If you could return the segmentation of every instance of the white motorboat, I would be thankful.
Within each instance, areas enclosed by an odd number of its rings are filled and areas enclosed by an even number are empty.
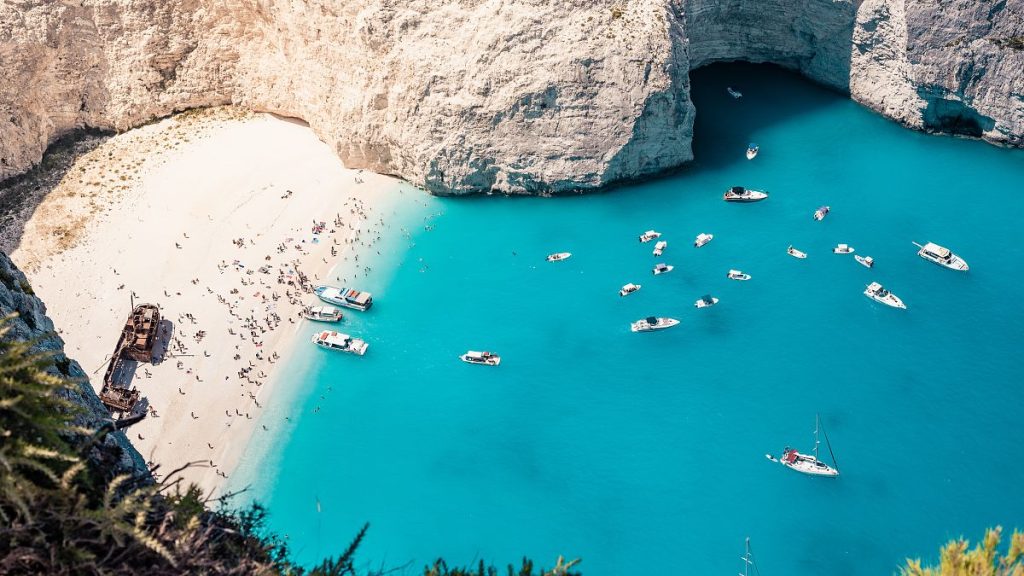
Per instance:
[[[621,288],[619,292],[620,296],[624,297],[628,295],[641,289],[642,285],[630,283],[628,283]]]
[[[836,254],[850,254],[854,253],[855,249],[847,244],[838,244],[832,251]]]
[[[651,242],[650,241],[660,237],[661,233],[654,230],[648,230],[639,236],[639,242],[643,243]]]
[[[674,266],[662,263],[658,263],[653,267],[652,272],[654,275],[658,275],[666,273],[672,271],[674,268]]]
[[[872,268],[874,263],[873,257],[867,256],[855,255],[854,259],[862,265],[868,268]]]
[[[471,350],[460,356],[460,359],[464,362],[471,364],[493,366],[497,366],[500,364],[501,360],[500,356],[486,351],[473,351]]]
[[[661,256],[664,250],[668,245],[667,241],[658,241],[655,246],[653,251],[653,255],[657,256]]]
[[[705,295],[694,303],[696,308],[704,308],[713,306],[719,302],[719,299],[710,295]]]
[[[919,247],[918,255],[927,260],[949,269],[959,271],[968,271],[969,267],[965,260],[953,253],[948,249],[928,241],[924,246],[913,242],[914,245]]]
[[[648,317],[631,323],[631,332],[640,332],[653,331],[665,329],[678,325],[680,321],[674,318],[660,317]]]
[[[903,309],[907,308],[901,299],[886,289],[878,282],[873,282],[865,288],[864,294],[871,299],[883,304],[896,308]]]
[[[733,186],[724,193],[723,200],[727,202],[748,203],[760,201],[767,198],[768,194],[762,191],[747,189],[741,186]]]
[[[730,279],[741,281],[746,281],[751,279],[750,275],[738,270],[729,270],[726,276]]]
[[[803,259],[807,258],[807,254],[797,249],[790,245],[787,249],[787,254],[794,257],[799,259]]]
[[[340,310],[332,306],[306,306],[302,312],[302,316],[309,320],[323,322],[337,322],[341,320],[343,316]]]
[[[314,292],[320,299],[330,304],[351,308],[362,311],[368,310],[373,305],[371,293],[367,292],[362,292],[354,289],[342,288],[326,285],[315,286]]]
[[[736,90],[731,87],[727,87],[727,92],[732,98],[737,99],[741,98],[742,97],[742,93]]]
[[[712,240],[714,239],[714,234],[702,233],[696,237],[694,244],[695,248],[699,248],[705,245]]]
[[[759,152],[759,146],[755,143],[750,143],[746,151],[746,159],[751,160],[755,158]]]
[[[821,206],[815,211],[813,216],[814,220],[819,221],[823,220],[830,211],[830,206]]]
[[[839,473],[838,466],[832,467],[818,459],[819,429],[823,430],[820,425],[820,420],[816,415],[815,442],[812,455],[799,453],[796,449],[786,447],[781,457],[777,459],[769,454],[765,457],[774,462],[778,462],[790,469],[809,475],[829,477],[837,477]],[[835,466],[835,459],[829,443],[829,450]],[[825,436],[828,444],[827,432]]]
[[[335,331],[325,330],[312,336],[312,343],[322,348],[361,355],[364,355],[369,345],[363,340]]]
[[[546,261],[550,262],[554,262],[566,260],[572,256],[572,254],[568,252],[560,252],[562,253],[557,253],[546,256]]]

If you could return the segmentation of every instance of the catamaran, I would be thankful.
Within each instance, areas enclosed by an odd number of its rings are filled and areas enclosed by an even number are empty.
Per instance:
[[[631,332],[640,332],[653,331],[665,329],[678,325],[680,321],[674,318],[660,317],[648,317],[631,323]]]
[[[661,236],[661,233],[654,230],[648,230],[639,236],[639,241],[642,243],[646,243]]]
[[[621,288],[619,292],[620,296],[624,297],[628,295],[641,289],[642,285],[630,283],[628,283]]]
[[[777,459],[768,453],[765,457],[774,462],[778,462],[790,469],[809,475],[835,477],[840,474],[826,432],[825,437],[835,467],[831,467],[818,459],[819,429],[824,432],[820,424],[820,419],[816,414],[815,440],[813,455],[801,454],[795,449],[786,447],[781,457]]]
[[[733,186],[726,191],[723,196],[723,200],[727,202],[748,203],[760,201],[767,198],[768,194],[762,191],[747,189],[741,186]]]
[[[498,366],[501,360],[500,356],[486,351],[473,351],[471,350],[460,356],[460,359],[464,362],[474,364],[492,366]]]
[[[864,295],[877,302],[896,308],[903,309],[907,308],[901,299],[886,289],[878,282],[873,282],[865,288]]]
[[[360,355],[364,355],[369,345],[363,340],[335,331],[326,330],[314,335],[311,340],[313,344],[325,349],[345,352]]]
[[[713,240],[714,236],[713,234],[704,233],[700,233],[696,238],[694,244],[695,248],[699,248],[705,245],[712,240]]]
[[[750,160],[754,159],[757,155],[759,151],[759,146],[755,143],[750,143],[746,151],[746,159]]]
[[[790,245],[787,249],[787,254],[799,259],[803,259],[807,258],[807,254],[797,249]]]
[[[368,292],[362,292],[354,289],[342,288],[326,285],[315,286],[314,292],[320,299],[328,303],[363,311],[368,310],[372,305],[372,295]]]
[[[918,255],[923,258],[946,268],[959,271],[969,271],[969,266],[963,259],[946,248],[930,242],[923,245],[913,242],[915,246],[919,247]]]
[[[573,255],[568,252],[560,252],[562,253],[557,253],[549,255],[545,258],[549,262],[555,262],[565,260],[571,257]]]
[[[668,245],[667,241],[658,241],[655,246],[653,251],[653,255],[657,256],[661,256],[664,250]]]
[[[327,322],[339,322],[342,318],[342,312],[338,309],[332,306],[306,306],[302,312],[302,316],[307,319],[314,321]]]

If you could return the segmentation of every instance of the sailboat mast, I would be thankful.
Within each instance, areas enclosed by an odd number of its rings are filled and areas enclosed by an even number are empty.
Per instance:
[[[820,442],[819,438],[820,416],[816,414],[815,441],[814,448],[814,456],[816,461],[818,458],[818,447]]]

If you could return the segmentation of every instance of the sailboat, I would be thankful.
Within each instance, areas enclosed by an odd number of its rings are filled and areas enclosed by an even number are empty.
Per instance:
[[[741,576],[751,576],[750,568],[753,567],[754,575],[760,575],[753,557],[750,546],[750,539],[748,536],[745,541],[746,547],[745,554],[741,558],[744,562],[744,572],[738,574]]]
[[[778,462],[791,469],[805,474],[818,476],[837,477],[840,473],[826,433],[825,438],[835,467],[829,466],[822,461],[818,459],[819,436],[819,430],[824,431],[820,424],[820,419],[816,414],[815,442],[812,455],[802,454],[795,449],[786,447],[781,457],[777,459],[768,453],[765,457],[774,462]]]

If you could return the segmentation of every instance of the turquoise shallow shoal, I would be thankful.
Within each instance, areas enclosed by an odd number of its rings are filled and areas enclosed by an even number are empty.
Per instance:
[[[401,261],[392,277],[366,280],[379,302],[368,314],[348,313],[344,329],[371,342],[365,358],[331,354],[301,343],[288,363],[288,407],[278,406],[263,418],[278,434],[247,454],[234,485],[252,483],[254,496],[269,505],[272,528],[287,534],[297,558],[306,562],[343,550],[364,521],[372,524],[358,557],[371,567],[411,565],[410,574],[440,555],[454,563],[517,561],[524,554],[550,566],[557,555],[581,556],[586,576],[632,575],[646,568],[662,574],[736,574],[745,536],[749,535],[762,575],[888,575],[909,555],[934,560],[938,546],[953,536],[979,537],[987,525],[1024,526],[1024,390],[1020,224],[1024,211],[1024,154],[968,140],[924,135],[900,128],[842,97],[776,68],[735,64],[710,67],[692,75],[697,112],[695,163],[678,174],[603,194],[561,198],[419,198],[411,239],[394,235]],[[820,412],[843,474],[834,480],[805,477],[764,459],[787,445],[810,450],[815,414]],[[949,245],[972,265],[966,275],[918,259],[912,240]],[[646,315],[677,316],[682,325],[660,334],[631,334],[627,324]],[[765,189],[772,197],[756,205],[725,205],[720,196],[730,184]],[[908,303],[907,311],[884,308],[861,295],[877,279]],[[495,350],[504,357],[499,369],[475,367],[456,360],[467,349]],[[670,246],[660,259],[635,237],[649,227],[662,231]],[[830,251],[840,241],[877,260],[872,271]],[[692,302],[707,292],[722,299],[714,309],[695,310]],[[658,260],[676,265],[674,273],[653,278],[649,269]],[[626,282],[642,283],[642,291],[622,299],[616,292]],[[699,232],[713,232],[715,240],[697,251],[691,244]],[[545,254],[566,250],[574,256],[562,263],[544,263]],[[725,279],[730,267],[753,275],[746,284]],[[743,158],[748,140],[762,145],[754,162]],[[785,255],[789,243],[810,254],[803,262]],[[822,203],[833,209],[822,223],[810,217]],[[741,101],[726,96],[727,84],[744,92]]]

